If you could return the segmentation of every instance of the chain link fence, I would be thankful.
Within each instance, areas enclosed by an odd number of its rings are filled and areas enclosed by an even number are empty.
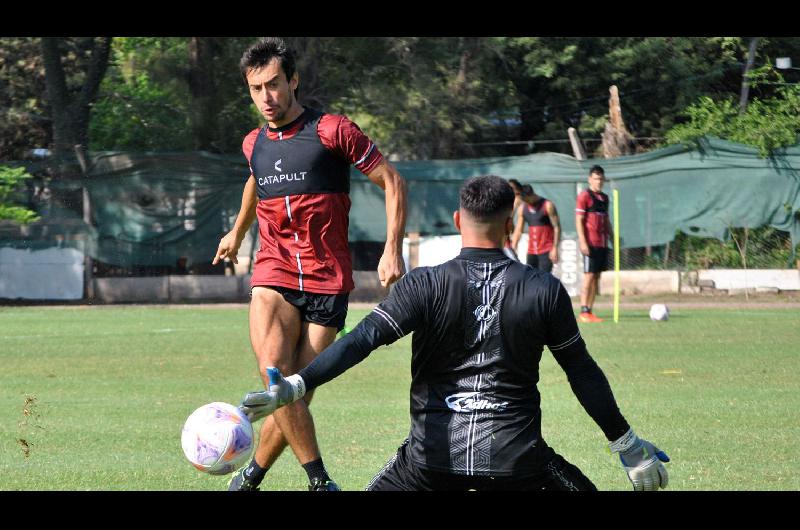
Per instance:
[[[793,252],[790,233],[767,225],[756,228],[730,228],[727,240],[720,240],[716,238],[700,237],[678,231],[674,240],[664,245],[633,248],[621,248],[620,253],[620,270],[678,270],[682,271],[719,268],[730,269],[782,269],[800,267],[800,245]]]

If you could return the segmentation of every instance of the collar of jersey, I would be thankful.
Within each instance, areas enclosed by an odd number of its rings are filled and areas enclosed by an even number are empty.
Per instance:
[[[489,261],[494,261],[504,259],[508,259],[501,248],[485,248],[463,247],[458,257],[472,260]]]
[[[305,119],[307,112],[306,106],[303,111],[296,119],[289,123],[280,127],[276,128],[272,128],[267,125],[269,132],[277,133],[281,132],[285,132],[295,128],[302,123]]]

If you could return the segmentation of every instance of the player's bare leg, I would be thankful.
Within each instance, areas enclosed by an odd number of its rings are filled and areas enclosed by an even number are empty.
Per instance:
[[[273,416],[269,415],[263,421],[260,431],[259,442],[254,454],[254,458],[260,467],[267,469],[271,467],[288,445],[286,439],[281,430],[277,425]],[[313,397],[314,392],[310,391],[302,398],[308,405]]]
[[[337,332],[335,328],[308,322],[303,322],[300,340],[298,347],[298,354],[295,372],[308,365],[326,348],[335,341]],[[300,455],[296,455],[309,475],[310,489],[317,491],[338,491],[338,486],[331,479],[323,465],[317,445],[317,457],[313,460],[301,460]],[[308,411],[307,403],[302,400],[295,403],[302,403]],[[312,420],[311,425],[312,433],[314,425]],[[276,418],[279,424],[281,418]],[[316,444],[316,435],[313,439]],[[309,419],[311,415],[309,410]]]
[[[249,315],[251,345],[255,353],[262,382],[267,385],[265,370],[266,366],[279,366],[282,371],[287,364],[292,369],[297,355],[297,346],[302,328],[299,310],[284,300],[280,293],[265,287],[253,287]],[[275,423],[275,419],[270,416],[263,422],[255,455],[256,468],[252,463],[235,476],[229,485],[229,489],[254,489],[261,480],[266,470],[280,455],[287,444],[287,440]],[[253,480],[252,484],[242,482],[246,479]]]
[[[581,291],[581,313],[579,316],[579,321],[584,323],[593,321],[592,316],[591,309],[593,305],[597,289],[598,273],[585,272],[583,278],[583,283]]]
[[[265,372],[266,366],[276,366],[284,373],[294,373],[311,362],[322,350],[335,340],[336,328],[329,328],[305,322],[301,323],[299,311],[284,300],[281,294],[270,289],[255,287],[253,291],[250,314],[250,324],[251,342],[259,364],[259,372],[266,387],[268,383]],[[259,442],[254,457],[257,468],[251,465],[243,473],[255,471],[254,484],[259,484],[267,469],[271,467],[287,446],[291,446],[298,460],[310,475],[320,475],[328,479],[322,465],[313,422],[308,406],[314,394],[310,391],[302,400],[281,409],[264,419],[260,432]],[[315,472],[317,467],[322,468],[319,473]],[[243,476],[236,484],[242,484]]]
[[[586,272],[583,276],[583,283],[581,291],[581,306],[591,308],[593,301],[593,288],[596,277],[596,273]]]
[[[287,438],[284,433],[289,432],[289,441],[295,435],[302,440],[298,445],[291,445],[298,460],[309,473],[309,479],[313,488],[331,489],[330,478],[322,465],[313,422],[308,406],[313,395],[312,391],[304,396],[304,400],[280,409],[266,418],[261,430],[263,443],[260,441],[256,453],[256,462],[263,468],[269,468],[279,456],[287,444]],[[281,369],[283,373],[295,373],[312,362],[323,350],[335,340],[337,329],[306,322],[303,322],[295,356],[291,367],[288,361]],[[289,415],[282,415],[283,410],[290,409],[296,405],[302,408]],[[301,445],[305,440],[312,442]]]

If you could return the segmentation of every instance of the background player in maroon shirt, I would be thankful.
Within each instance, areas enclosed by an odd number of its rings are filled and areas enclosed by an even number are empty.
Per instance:
[[[602,272],[608,268],[608,242],[613,233],[608,213],[609,207],[609,200],[607,195],[601,191],[605,181],[604,170],[598,165],[591,167],[588,179],[589,189],[583,191],[578,195],[576,203],[576,224],[581,252],[584,256],[584,273],[581,297],[581,313],[579,317],[579,322],[602,322],[601,318],[595,316],[592,311],[593,304],[598,290],[599,280]]]
[[[522,189],[522,205],[515,213],[515,228],[511,240],[515,249],[521,237],[524,226],[527,222],[529,229],[529,236],[526,263],[535,268],[548,272],[552,271],[553,264],[558,261],[558,247],[560,239],[560,222],[555,205],[545,198],[537,195],[531,185],[524,185]]]
[[[404,274],[402,249],[406,212],[406,193],[403,178],[353,122],[342,116],[329,115],[302,106],[295,97],[299,82],[292,53],[280,38],[265,38],[248,48],[239,64],[253,101],[268,123],[246,136],[243,147],[252,171],[244,187],[241,208],[233,229],[220,242],[213,263],[228,258],[236,263],[240,244],[254,220],[258,217],[260,246],[251,282],[250,337],[265,388],[269,383],[264,368],[275,365],[291,374],[309,364],[335,337],[344,326],[349,291],[354,287],[347,239],[349,203],[349,165],[354,165],[386,192],[387,242],[378,266],[380,285],[389,286]],[[253,461],[234,475],[229,485],[229,490],[255,490],[288,443],[308,475],[311,491],[338,491],[323,464],[308,406],[310,399],[304,399],[265,419]]]

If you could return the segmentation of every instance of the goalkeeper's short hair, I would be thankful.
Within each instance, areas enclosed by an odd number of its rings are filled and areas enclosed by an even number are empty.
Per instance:
[[[515,199],[514,191],[507,181],[499,176],[489,175],[470,178],[462,186],[460,192],[460,207],[478,221],[489,221],[504,216],[510,215]]]

